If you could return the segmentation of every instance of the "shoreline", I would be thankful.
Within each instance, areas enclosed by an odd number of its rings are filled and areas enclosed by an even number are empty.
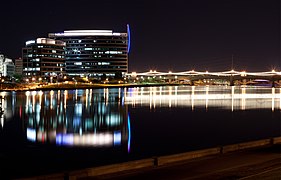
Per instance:
[[[0,92],[14,92],[12,91],[18,92],[31,91],[35,91],[56,90],[66,90],[85,89],[91,89],[110,88],[116,88],[135,87],[148,87],[167,86],[175,86],[188,85],[189,87],[189,84],[173,84],[161,83],[141,84],[131,83],[133,84],[66,84],[57,84],[47,85],[39,87],[31,87],[33,86],[27,87],[14,88],[6,89],[0,89]]]
[[[149,87],[168,86],[193,86],[189,84],[171,83],[173,84],[163,83],[149,83],[143,84],[132,83],[128,84],[54,84],[36,87],[39,85],[33,85],[22,87],[12,88],[0,89],[0,92],[16,92],[35,91],[39,91],[58,90],[66,90],[85,89],[92,89],[111,88],[123,88],[130,87],[128,88],[137,87]],[[247,86],[242,85],[238,85],[238,87],[262,87],[267,88],[273,86],[261,86],[245,85]],[[197,86],[230,86],[228,85],[215,85],[204,84],[200,85],[194,85]],[[280,88],[278,85],[276,88]]]

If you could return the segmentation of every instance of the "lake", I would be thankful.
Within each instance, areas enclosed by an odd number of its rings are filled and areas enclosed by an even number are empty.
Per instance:
[[[157,156],[177,153],[241,142],[280,136],[281,88],[260,87],[248,86],[161,86],[157,87],[113,88],[43,91],[9,92],[0,92],[3,113],[0,119],[0,157],[1,161],[0,172],[1,177],[10,176],[7,172],[12,170],[16,173],[11,177],[20,177],[89,167]]]

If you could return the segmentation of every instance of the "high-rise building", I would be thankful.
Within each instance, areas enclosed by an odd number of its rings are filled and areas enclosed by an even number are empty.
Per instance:
[[[12,77],[15,73],[15,66],[12,60],[13,59],[10,59],[6,58],[4,63],[3,66],[3,74],[5,77],[9,76],[7,77]]]
[[[113,76],[117,73],[123,74],[127,73],[128,69],[129,32],[127,33],[116,33],[111,30],[75,30],[71,31],[65,31],[62,33],[49,33],[49,37],[55,39],[64,41],[66,44],[65,58],[66,62],[65,66],[66,74],[73,76],[94,76],[96,77],[105,74],[108,76]]]
[[[15,74],[22,75],[23,71],[23,62],[22,58],[17,58],[19,59],[15,59]]]
[[[15,71],[15,66],[12,60],[13,59],[10,59],[6,57],[2,54],[0,54],[0,76],[3,76],[8,77],[6,76],[12,77],[14,75]]]
[[[0,54],[0,76],[3,76],[4,70],[4,65],[3,67],[5,60],[5,56],[2,54]]]
[[[52,39],[48,38],[38,38],[35,40],[27,41],[26,43],[26,47],[22,49],[23,69],[23,75],[29,77],[34,77],[39,76],[37,77],[50,76],[56,76],[61,75],[65,73],[65,59],[64,55],[65,47],[65,43],[62,41]]]

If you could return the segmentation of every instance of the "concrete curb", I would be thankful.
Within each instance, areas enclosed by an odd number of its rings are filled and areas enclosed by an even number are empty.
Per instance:
[[[165,156],[161,156],[157,158],[157,165],[159,166],[171,163],[188,160],[196,158],[220,154],[221,150],[221,148],[217,147],[219,148],[213,148],[201,150],[178,154]]]
[[[148,158],[150,159],[145,159],[141,160],[133,161],[122,163],[110,165],[102,166],[101,167],[89,168],[84,170],[76,171],[69,173],[69,175],[70,179],[73,179],[85,177],[97,176],[107,174],[115,173],[123,171],[134,170],[143,168],[150,167],[154,166],[154,159]]]
[[[273,144],[281,144],[281,137],[276,137],[271,139],[273,139]]]
[[[226,153],[235,151],[240,150],[248,149],[258,147],[269,145],[271,145],[272,141],[271,139],[266,139],[262,140],[254,141],[242,143],[231,145],[223,146],[222,149],[222,153]]]
[[[92,177],[108,174],[116,173],[125,171],[142,169],[144,168],[160,166],[183,161],[194,159],[202,157],[211,156],[233,152],[242,150],[253,149],[253,148],[271,146],[275,144],[281,144],[281,136],[272,138],[254,141],[236,144],[219,147],[200,150],[183,153],[171,155],[156,157],[139,160],[126,162],[117,164],[108,165],[80,170],[74,171],[67,173],[61,173],[31,178],[25,178],[30,180],[57,179],[69,179],[73,180],[81,178]]]

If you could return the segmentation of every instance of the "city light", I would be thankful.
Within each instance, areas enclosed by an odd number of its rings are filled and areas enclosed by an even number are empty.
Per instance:
[[[246,71],[242,71],[241,74],[242,78],[243,77],[247,76]]]
[[[281,75],[281,72],[277,72],[274,70],[267,72],[249,72],[243,71],[239,72],[232,69],[231,71],[212,72],[207,71],[201,72],[203,71],[195,71],[195,70],[179,72],[174,72],[170,71],[166,72],[158,72],[155,70],[151,70],[148,72],[137,72],[127,73],[126,76],[161,76],[169,75],[186,76],[205,75],[222,76],[227,76],[225,77],[232,76],[241,76],[243,73],[243,75],[262,76],[266,76],[264,77],[276,75]],[[152,74],[153,72],[153,75]]]
[[[142,89],[131,94],[127,93],[125,95],[125,103],[128,104],[145,106],[146,105],[152,108],[170,107],[170,108],[179,106],[182,107],[191,107],[193,110],[196,106],[200,107],[205,106],[207,109],[211,107],[220,107],[224,109],[228,109],[235,110],[239,109],[243,110],[252,109],[266,109],[270,108],[273,112],[275,108],[281,109],[281,104],[274,103],[281,100],[281,93],[275,93],[275,88],[267,88],[273,90],[269,93],[247,93],[251,91],[251,88],[241,87],[220,87],[218,88],[225,91],[228,93],[219,93],[221,92],[214,93],[216,88],[217,91],[218,86],[207,86],[199,87],[193,86],[189,87],[185,87],[178,89],[178,87],[171,87],[163,88],[165,89],[153,87]],[[241,93],[235,93],[235,90],[241,90]],[[263,99],[262,103],[259,102]]]

